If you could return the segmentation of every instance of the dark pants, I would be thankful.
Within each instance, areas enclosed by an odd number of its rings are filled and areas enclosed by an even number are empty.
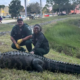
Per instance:
[[[37,48],[34,53],[36,55],[42,56],[48,53],[49,52],[42,48]]]
[[[28,40],[23,42],[19,45],[22,46],[27,45],[26,46],[26,47],[30,53],[31,49],[32,50],[31,40]],[[17,49],[14,43],[13,43],[11,47],[14,49],[16,49],[20,51],[27,51],[22,47],[20,48],[22,49]]]

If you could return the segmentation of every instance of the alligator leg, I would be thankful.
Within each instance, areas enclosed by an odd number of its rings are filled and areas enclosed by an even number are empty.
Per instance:
[[[32,63],[33,66],[36,71],[41,72],[43,71],[43,67],[44,63],[42,60],[38,59],[34,59]]]

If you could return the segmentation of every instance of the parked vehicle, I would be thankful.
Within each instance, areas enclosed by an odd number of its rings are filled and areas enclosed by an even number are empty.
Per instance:
[[[35,17],[36,18],[40,18],[40,14],[36,14]]]
[[[66,15],[67,14],[61,13],[57,15],[60,16]]]
[[[49,14],[45,14],[44,17],[49,17]]]
[[[7,18],[5,16],[1,16],[3,18]]]
[[[27,19],[26,18],[26,16],[24,15],[22,15],[17,18]]]
[[[30,18],[28,19],[35,19],[35,16],[30,14],[29,14],[26,16]]]
[[[5,18],[12,18],[10,17],[12,16],[9,15],[5,16]]]

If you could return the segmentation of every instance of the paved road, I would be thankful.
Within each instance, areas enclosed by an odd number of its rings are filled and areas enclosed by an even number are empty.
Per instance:
[[[12,23],[10,22],[16,22],[16,20],[4,20],[3,19],[2,24]]]

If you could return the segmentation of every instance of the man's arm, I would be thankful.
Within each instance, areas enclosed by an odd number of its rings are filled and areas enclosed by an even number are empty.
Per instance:
[[[32,36],[31,28],[27,25],[26,24],[24,30],[26,37],[21,39],[17,40],[17,43],[20,44],[24,41],[30,39]]]
[[[29,39],[32,38],[32,35],[30,35],[22,39],[24,41]]]
[[[31,35],[27,36],[27,37],[17,40],[17,44],[19,44],[19,45],[24,41],[29,39],[33,36]]]
[[[17,43],[13,37],[11,35],[11,40],[14,44],[18,44]]]
[[[12,41],[15,45],[17,49],[21,49],[21,48],[17,43],[13,37],[11,35],[11,39]]]

